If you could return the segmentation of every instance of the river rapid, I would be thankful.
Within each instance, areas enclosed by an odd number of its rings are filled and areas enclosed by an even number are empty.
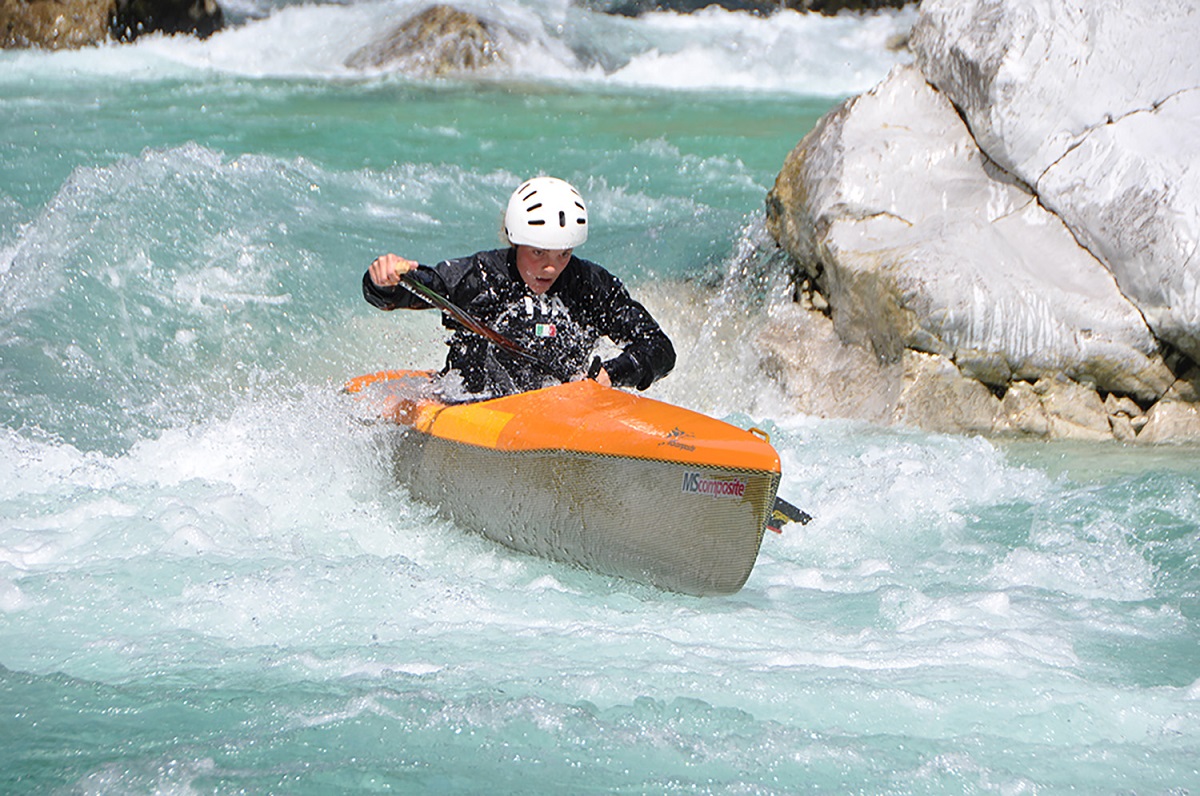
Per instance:
[[[989,441],[798,415],[754,345],[758,330],[790,296],[783,265],[763,231],[763,201],[788,151],[840,99],[869,88],[908,56],[887,46],[913,23],[914,12],[825,18],[783,13],[767,19],[717,10],[626,19],[546,0],[464,5],[515,29],[508,64],[476,80],[417,80],[389,70],[350,70],[345,59],[417,7],[404,3],[226,5],[234,25],[206,41],[147,36],[132,46],[0,53],[0,743],[0,793],[549,793],[1180,794],[1200,791],[1200,468],[1193,448]],[[579,254],[610,267],[654,313],[679,349],[678,368],[648,394],[769,433],[784,462],[781,494],[817,518],[768,536],[746,587],[728,598],[686,597],[515,553],[443,521],[391,477],[385,432],[337,389],[348,377],[382,368],[438,366],[445,350],[435,313],[379,313],[362,301],[359,282],[369,259],[388,250],[428,263],[494,246],[505,198],[524,177],[549,172],[577,184],[589,202],[594,233]]]

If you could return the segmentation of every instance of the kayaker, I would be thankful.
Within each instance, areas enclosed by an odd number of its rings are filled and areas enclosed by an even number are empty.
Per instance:
[[[621,350],[603,363],[594,377],[600,384],[645,389],[673,368],[676,356],[671,342],[644,306],[632,298],[619,279],[597,264],[576,257],[573,252],[588,236],[588,214],[582,197],[570,184],[551,176],[528,179],[510,196],[500,236],[509,246],[442,262],[432,268],[391,253],[375,258],[362,279],[365,300],[381,309],[429,309],[430,305],[399,284],[404,273],[437,292],[475,318],[550,363],[560,379],[584,376],[600,338],[607,338]],[[452,331],[442,381],[461,377],[463,390],[473,397],[492,397],[530,390],[556,383],[544,370],[467,330],[445,313],[441,322]]]

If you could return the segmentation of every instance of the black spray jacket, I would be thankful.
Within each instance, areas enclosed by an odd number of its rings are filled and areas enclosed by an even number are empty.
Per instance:
[[[614,385],[644,389],[674,368],[675,352],[670,341],[644,307],[631,297],[620,281],[600,266],[573,256],[550,289],[543,295],[534,294],[525,284],[516,268],[515,249],[486,251],[415,270],[411,277],[441,294],[481,322],[528,349],[560,373],[577,374],[585,372],[597,341],[605,336],[623,351],[603,364]],[[494,396],[536,389],[556,382],[537,366],[502,349],[462,327],[446,314],[442,323],[452,331],[445,371],[460,371],[466,391]],[[368,303],[385,310],[430,307],[403,287],[378,287],[364,274],[363,291]]]

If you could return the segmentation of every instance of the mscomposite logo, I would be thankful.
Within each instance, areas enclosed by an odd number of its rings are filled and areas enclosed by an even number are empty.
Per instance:
[[[737,477],[718,478],[709,477],[697,472],[688,472],[683,474],[682,492],[689,494],[697,494],[715,497],[743,497],[747,486],[745,479]]]

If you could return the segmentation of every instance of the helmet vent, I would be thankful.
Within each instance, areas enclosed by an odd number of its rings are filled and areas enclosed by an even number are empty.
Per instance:
[[[566,227],[566,219],[565,212],[560,210],[558,216],[559,214],[559,221],[560,227]]]

